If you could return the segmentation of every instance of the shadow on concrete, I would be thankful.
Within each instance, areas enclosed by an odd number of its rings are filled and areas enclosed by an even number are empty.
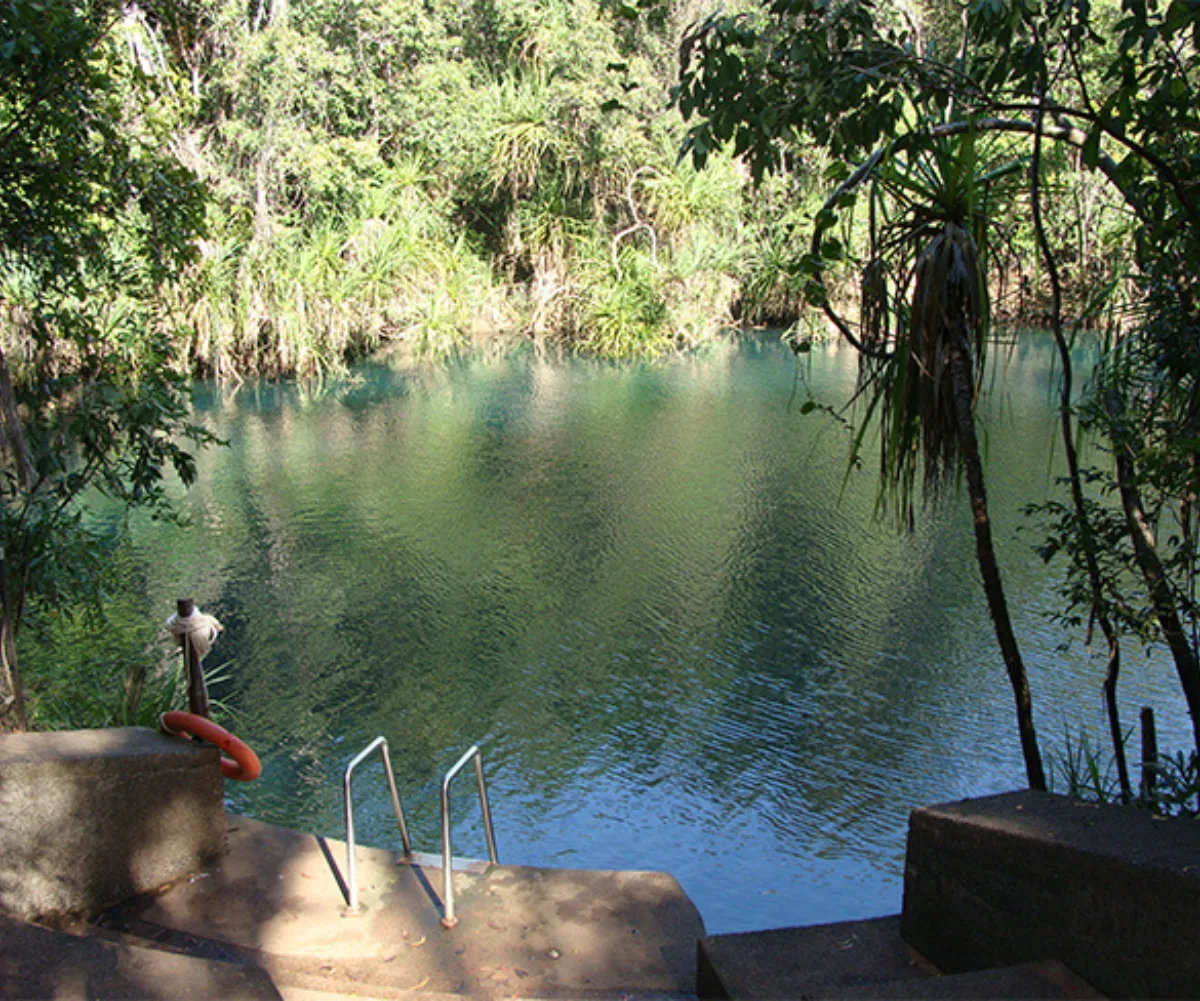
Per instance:
[[[159,893],[140,895],[107,911],[99,920],[106,928],[157,941],[161,946],[259,965],[280,983],[331,990],[370,983],[393,988],[430,988],[434,982],[459,984],[469,979],[453,939],[439,924],[441,912],[427,876],[417,867],[398,864],[394,853],[360,846],[356,852],[361,910],[352,914],[345,905],[349,896],[344,873],[345,846],[339,842],[233,816],[229,818],[229,852],[197,877],[181,881]]]
[[[135,891],[212,863],[226,841],[222,780],[214,747],[180,747],[148,730],[22,735],[20,766],[0,770],[4,858],[0,864],[0,898],[22,918],[38,918],[47,928],[6,918],[0,938],[0,997],[111,998],[173,999],[185,997],[276,998],[280,995],[264,972],[235,965],[233,956],[197,958],[165,952],[154,942],[115,941],[77,934],[88,931],[85,921],[106,905],[119,902]]]
[[[442,872],[429,856],[407,861],[389,851],[360,846],[355,850],[360,911],[349,913],[344,843],[225,814],[216,751],[196,747],[179,756],[189,775],[172,776],[162,760],[91,772],[86,761],[77,763],[85,780],[53,784],[55,793],[37,816],[40,839],[18,839],[21,859],[0,868],[0,884],[40,879],[50,900],[55,879],[80,883],[96,923],[71,926],[90,935],[59,947],[37,937],[55,933],[25,926],[33,944],[21,954],[0,950],[0,978],[18,985],[0,997],[138,997],[152,1000],[183,997],[278,998],[277,985],[356,994],[378,988],[465,993],[542,995],[639,991],[663,994],[692,993],[695,985],[695,947],[703,928],[699,914],[673,878],[664,874],[473,866],[453,872],[459,922],[454,930],[443,929]],[[147,879],[162,848],[196,825],[216,824],[221,828],[212,843],[228,847],[219,858],[193,858],[193,871],[163,886]],[[0,775],[0,801],[13,802],[7,776]],[[35,782],[24,806],[38,811]],[[131,886],[155,889],[129,896]],[[195,986],[181,995],[180,982]]]
[[[225,999],[229,1001],[278,1001],[280,994],[267,973],[259,968],[212,961],[90,937],[66,934],[26,923],[0,920],[0,999],[54,999],[58,1001],[91,1001],[95,999]]]
[[[336,883],[346,906],[349,907],[351,899],[349,888],[330,849],[326,838],[318,835],[316,841]]]

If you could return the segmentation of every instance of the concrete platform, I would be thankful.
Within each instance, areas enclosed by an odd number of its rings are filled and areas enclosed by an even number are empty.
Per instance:
[[[142,1001],[280,1001],[281,996],[264,970],[62,933],[14,921],[0,920],[0,999],[27,1001],[90,1001],[94,999]]]
[[[345,865],[345,845],[250,820],[230,817],[228,854],[205,870],[156,894],[146,894],[104,914],[101,925],[157,941],[162,947],[261,965],[277,984],[363,994],[379,989],[542,997],[589,994],[692,994],[695,987],[695,947],[704,930],[700,915],[673,876],[646,872],[606,872],[477,865],[454,873],[458,927],[448,932],[440,926],[441,869],[399,863],[393,852],[359,847],[357,857],[362,912],[348,915],[337,869]]]
[[[1023,791],[917,809],[911,816],[906,856],[902,935],[945,972],[957,972],[1053,959],[1061,961],[1107,995],[1116,998],[1200,998],[1200,824],[1188,819],[1163,819],[1134,808],[1087,803],[1047,793]]]
[[[464,1001],[461,994],[376,988],[365,994],[361,985],[349,984],[347,992],[331,990],[329,977],[312,977],[309,986],[275,985],[268,971],[256,965],[199,958],[175,952],[161,943],[140,943],[131,937],[77,925],[70,934],[12,920],[0,919],[0,1001]],[[611,995],[611,1001],[648,1001],[673,995],[626,995]],[[605,995],[588,995],[588,1001],[610,1001]]]
[[[868,987],[937,975],[936,968],[901,940],[899,916],[876,919],[713,936],[701,938],[698,950],[697,994],[704,999],[764,999],[827,996],[845,988]]]

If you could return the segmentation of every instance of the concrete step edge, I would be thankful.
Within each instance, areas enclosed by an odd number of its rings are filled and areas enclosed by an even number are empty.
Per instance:
[[[708,936],[700,938],[697,950],[697,993],[700,998],[722,1001],[726,999],[797,997],[850,986],[934,977],[941,971],[900,938],[900,915],[890,915],[877,918]]]
[[[811,994],[813,1001],[958,1001],[981,1001],[985,999],[1006,999],[1010,1001],[1103,1001],[1104,995],[1056,959],[1038,961],[941,975],[925,979],[871,984]]]
[[[403,988],[338,974],[336,967],[327,973],[308,965],[299,965],[269,954],[248,952],[235,946],[177,932],[144,922],[130,923],[123,929],[75,921],[63,930],[74,935],[93,938],[117,944],[261,969],[269,975],[285,1001],[340,1001],[345,998],[360,1001],[452,1001],[470,998],[511,997],[511,992],[464,994],[425,990],[419,987]],[[695,994],[631,990],[615,992],[583,992],[530,997],[522,995],[523,1001],[697,1001]]]

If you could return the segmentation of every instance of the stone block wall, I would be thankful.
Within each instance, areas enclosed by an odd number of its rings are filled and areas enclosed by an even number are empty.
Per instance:
[[[226,835],[222,779],[215,747],[167,737],[142,727],[0,736],[0,911],[25,919],[64,913],[92,913],[138,892],[154,889],[195,871],[224,851]]]
[[[1111,998],[1200,998],[1200,821],[1156,818],[1133,807],[1102,806],[1044,793],[1025,791],[918,809],[911,815],[907,848],[901,933],[907,942],[947,973],[1056,958]]]

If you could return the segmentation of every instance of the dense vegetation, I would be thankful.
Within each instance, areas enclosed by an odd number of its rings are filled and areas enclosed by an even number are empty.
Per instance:
[[[379,348],[436,354],[478,337],[532,337],[611,356],[647,355],[712,336],[734,319],[787,324],[800,316],[802,283],[794,272],[798,238],[823,196],[823,171],[838,152],[804,141],[788,154],[780,176],[752,186],[744,158],[706,146],[704,171],[678,160],[684,122],[668,108],[684,32],[708,11],[697,3],[584,0],[334,4],[316,0],[162,0],[140,5],[101,0],[36,4],[6,3],[0,63],[6,82],[4,204],[26,202],[23,186],[86,147],[95,165],[111,140],[138,145],[142,160],[116,153],[105,187],[105,249],[126,271],[105,297],[105,325],[131,312],[172,343],[180,371],[231,377],[320,374]],[[1122,220],[1093,178],[1061,156],[1051,224],[1072,247],[1066,285],[1075,298],[1121,265]],[[1027,214],[1009,216],[995,266],[1004,285],[999,311],[1028,317],[1046,309]],[[12,260],[0,270],[9,341],[28,335],[13,316],[34,313],[39,288]],[[167,256],[145,242],[147,228],[124,209],[164,211],[186,197],[192,214],[159,231],[179,268],[170,276],[148,274]],[[48,134],[70,112],[72,99],[90,103],[75,133]],[[933,38],[946,16],[935,5],[908,13]],[[142,178],[117,173],[118,163],[138,163]]]
[[[383,4],[166,2],[149,5],[61,4],[96,31],[89,59],[117,64],[130,79],[114,94],[112,130],[140,129],[151,110],[176,172],[193,175],[207,195],[191,263],[155,296],[156,324],[172,338],[188,371],[223,376],[317,374],[384,346],[425,353],[445,352],[469,337],[508,333],[566,342],[607,355],[645,354],[710,335],[728,320],[736,296],[742,180],[731,159],[703,174],[675,164],[679,124],[664,113],[675,13],[641,26],[594,2],[453,4],[405,2]],[[136,260],[139,248],[114,243]]]

